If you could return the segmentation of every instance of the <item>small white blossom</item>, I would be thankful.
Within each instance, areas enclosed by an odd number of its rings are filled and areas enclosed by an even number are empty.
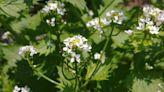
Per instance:
[[[146,30],[147,31],[148,30],[150,34],[159,34],[160,27],[164,21],[164,11],[163,11],[158,8],[156,8],[150,5],[145,5],[143,8],[143,12],[144,16],[141,18],[140,19],[137,27],[136,28],[136,29],[145,31]]]
[[[13,90],[13,92],[20,92],[21,88],[20,88],[16,85]]]
[[[9,39],[9,38],[11,34],[8,30],[7,32],[4,33],[1,38],[4,39]]]
[[[85,51],[90,51],[91,50],[91,46],[87,44],[87,39],[86,38],[81,36],[82,35],[78,35],[70,38],[65,39],[63,43],[64,43],[66,47],[64,49],[66,50],[67,47],[67,50],[76,48],[76,47],[81,49]]]
[[[64,3],[58,2],[60,1],[57,1],[53,3],[49,3],[40,11],[43,13],[48,13],[52,11],[56,11],[56,13],[60,15],[64,15],[66,11],[64,7],[65,6]]]
[[[71,57],[70,62],[72,62],[72,63],[76,61],[77,62],[79,63],[80,61],[80,54],[79,54],[73,53],[75,54],[71,54]]]
[[[157,24],[158,26],[162,24],[164,21],[164,11],[162,11],[159,15],[158,17],[157,15]]]
[[[143,30],[141,31],[148,30],[150,34],[159,34],[159,30],[161,28],[157,26],[155,22],[155,21],[149,19],[151,18],[147,18],[143,19],[145,18],[140,18],[138,25],[136,28],[138,30]]]
[[[34,54],[38,54],[37,53],[34,47],[32,46],[27,46],[29,45],[25,46],[24,46],[20,48],[18,54],[22,56],[24,56],[29,53],[30,56],[33,56]]]
[[[30,92],[30,88],[26,86],[24,87],[19,87],[16,85],[13,90],[13,92]]]
[[[150,26],[149,28],[149,32],[152,34],[159,34],[159,27],[155,26]]]
[[[89,10],[88,13],[89,16],[93,16],[94,14],[92,10]]]
[[[153,17],[154,21],[155,22],[156,22],[158,26],[162,24],[164,21],[164,11],[159,9],[160,8],[156,8],[154,7],[149,5],[145,5],[143,8],[143,12],[146,18],[148,18],[149,16],[149,18]]]
[[[125,30],[124,32],[128,34],[129,35],[130,35],[134,32],[133,31],[129,29],[130,30]]]
[[[114,21],[113,22],[118,24],[122,24],[122,23],[126,18],[123,13],[124,12],[120,12],[112,10],[106,13],[106,16],[110,21]]]
[[[80,57],[81,55],[77,53],[76,52],[77,49],[82,50],[80,51],[90,52],[91,48],[91,47],[92,46],[88,45],[87,40],[86,38],[81,36],[82,35],[75,35],[77,36],[70,37],[64,40],[63,42],[65,46],[64,48],[63,46],[63,51],[66,53],[62,55],[66,57],[68,57],[70,56],[70,62],[76,62],[74,61],[79,62],[80,62]]]
[[[99,60],[101,58],[101,54],[99,53],[95,53],[94,55],[94,59],[97,60]]]
[[[158,87],[157,92],[162,92],[163,88],[163,87],[161,83],[158,83]]]
[[[99,31],[101,35],[103,33],[103,29],[102,28],[109,25],[110,24],[110,20],[109,22],[106,18],[95,18],[90,21],[86,23],[87,28],[88,27],[91,27]]]
[[[47,18],[46,23],[52,26],[53,28],[55,25],[55,18],[50,18],[52,19],[48,19]]]

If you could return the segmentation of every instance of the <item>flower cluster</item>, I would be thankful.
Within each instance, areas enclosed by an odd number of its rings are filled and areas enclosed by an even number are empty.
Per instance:
[[[105,17],[103,18],[95,18],[88,22],[86,24],[87,27],[91,27],[99,31],[101,35],[103,32],[102,28],[106,26],[110,25],[111,22],[118,24],[122,24],[122,23],[126,18],[123,13],[124,12],[120,12],[112,10],[112,11],[107,12]]]
[[[24,56],[28,55],[33,56],[34,54],[38,54],[37,53],[34,47],[32,46],[24,46],[20,48],[18,54],[22,56]]]
[[[78,36],[74,36],[70,38],[65,39],[63,42],[65,46],[64,48],[63,46],[63,51],[66,53],[62,55],[65,56],[70,56],[71,58],[70,57],[70,62],[76,62],[74,61],[80,62],[80,54],[77,53],[76,50],[85,51],[86,52],[90,52],[91,48],[91,47],[92,46],[88,45],[87,40],[86,38],[80,35],[76,35]]]
[[[87,22],[86,26],[88,27],[92,27],[100,32],[101,35],[103,32],[102,27],[107,26],[111,23],[105,18],[96,18],[92,20],[88,22]]]
[[[49,3],[40,11],[43,13],[48,13],[52,11],[54,11],[58,14],[60,15],[64,15],[66,10],[64,7],[65,6],[64,3],[58,2],[60,1],[56,1],[53,3]]]
[[[159,34],[160,27],[161,25],[164,21],[164,11],[163,11],[158,8],[152,7],[154,6],[145,5],[143,8],[143,12],[144,16],[141,18],[139,20],[138,26],[135,28],[138,30],[146,31],[145,30],[147,31],[147,29],[149,33],[152,34]]]
[[[110,21],[117,24],[122,24],[122,22],[127,18],[125,17],[123,12],[115,11],[116,10],[112,10],[108,12],[107,11],[106,16],[109,20]]]
[[[55,18],[54,17],[50,19],[45,20],[47,21],[45,22],[53,27],[55,26]]]
[[[13,92],[30,92],[30,88],[26,87],[28,86],[23,87],[19,87],[16,85],[13,90]]]

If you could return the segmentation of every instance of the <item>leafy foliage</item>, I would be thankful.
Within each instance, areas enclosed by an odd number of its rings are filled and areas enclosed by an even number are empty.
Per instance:
[[[150,21],[162,21],[164,15],[157,18],[156,17],[163,13],[164,4],[162,0],[147,0],[149,1],[135,0],[0,0],[0,75],[0,92],[12,92],[15,86],[21,87],[28,86],[32,92],[44,92],[48,90],[48,92],[123,92],[164,92],[163,76],[164,64],[164,28],[163,24],[153,23],[153,28],[145,22],[145,29],[140,30],[136,29],[138,28],[142,17],[144,20],[145,15],[143,10],[144,4],[149,4],[161,10],[159,14],[157,12],[150,14]],[[156,24],[158,24],[159,30],[155,34],[151,34],[151,32]],[[19,49],[23,46],[32,46],[36,49]],[[121,19],[121,14],[125,14],[126,18],[118,24]],[[23,55],[18,55],[21,50]],[[76,39],[72,38],[76,35]]]

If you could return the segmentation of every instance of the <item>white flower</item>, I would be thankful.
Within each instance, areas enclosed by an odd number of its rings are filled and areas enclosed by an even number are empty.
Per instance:
[[[93,16],[94,14],[92,10],[89,10],[88,13],[89,16]]]
[[[47,18],[46,23],[52,26],[53,28],[55,25],[55,18],[51,18],[50,20],[48,19]]]
[[[152,16],[156,17],[160,14],[161,10],[158,8],[156,8],[150,5],[145,5],[143,8],[143,12],[146,17],[148,17]]]
[[[159,15],[158,17],[157,15],[157,25],[161,25],[164,21],[164,11],[162,11]]]
[[[71,54],[71,57],[70,62],[72,63],[76,61],[76,62],[80,63],[80,54],[79,54],[73,53],[75,54]]]
[[[160,26],[159,28],[155,20],[150,19],[152,18],[146,17],[144,18],[140,18],[138,25],[136,28],[138,30],[142,30],[143,31],[148,30],[150,34],[159,34],[159,32]]]
[[[145,28],[145,23],[141,22],[139,22],[139,26],[136,27],[136,29],[140,30],[144,30]]]
[[[9,39],[9,38],[11,34],[8,30],[7,32],[4,33],[1,38],[4,39]]]
[[[13,92],[20,92],[21,88],[20,88],[16,85],[13,90]]]
[[[34,54],[38,54],[37,53],[34,47],[32,46],[27,46],[29,45],[25,46],[24,46],[20,48],[18,54],[22,56],[24,56],[29,53],[30,56],[33,56]]]
[[[90,51],[91,50],[91,46],[87,44],[87,39],[86,38],[81,36],[82,35],[78,35],[70,38],[65,39],[63,42],[64,43],[66,47],[64,47],[64,51],[65,50],[73,49],[76,48],[76,47],[81,49],[85,51]],[[67,48],[68,49],[66,49],[66,48]]]
[[[110,24],[110,20],[109,22],[106,18],[95,18],[90,21],[86,23],[87,28],[88,27],[91,27],[99,31],[101,35],[103,33],[103,29],[102,28],[109,25]]]
[[[129,35],[130,35],[134,32],[133,31],[129,29],[130,30],[125,30],[124,32],[128,34]]]
[[[94,59],[96,60],[100,60],[101,56],[101,54],[96,52],[94,55]]]
[[[124,12],[120,12],[112,10],[108,12],[107,11],[106,16],[107,18],[115,23],[119,24],[123,24],[122,23],[126,18],[123,13]]]
[[[19,87],[16,85],[13,90],[13,92],[30,92],[30,88],[26,86],[24,87]]]
[[[26,86],[21,88],[21,92],[30,92],[30,88],[29,88]]]
[[[54,10],[58,8],[58,4],[56,3],[48,3],[49,8],[50,10]]]
[[[90,52],[91,48],[91,47],[92,46],[88,45],[87,40],[86,38],[80,35],[75,35],[77,36],[70,37],[64,40],[63,42],[65,46],[64,48],[63,46],[63,51],[66,52],[62,55],[65,57],[70,57],[70,62],[76,62],[74,61],[79,62],[80,62],[80,57],[81,55],[77,53],[76,52],[77,49],[82,51],[89,52]]]
[[[56,11],[58,15],[59,14],[60,15],[64,15],[66,10],[65,11],[64,5],[65,7],[64,3],[58,2],[60,1],[56,1],[53,3],[49,3],[40,11],[43,13],[48,13],[52,11]]]
[[[145,16],[149,16],[149,14],[152,10],[152,6],[148,5],[145,5],[143,8],[143,12]]]
[[[61,8],[58,8],[57,11],[58,14],[63,15],[64,15],[66,10]]]
[[[110,24],[110,20],[109,22],[106,18],[102,18],[100,21],[105,25],[109,25]]]
[[[159,34],[159,27],[155,26],[151,26],[149,27],[148,28],[150,33],[153,34]]]
[[[46,13],[50,12],[50,10],[49,6],[45,6],[41,11],[42,13]]]

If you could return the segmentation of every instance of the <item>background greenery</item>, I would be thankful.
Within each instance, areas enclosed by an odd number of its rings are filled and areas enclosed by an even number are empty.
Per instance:
[[[59,24],[55,28],[51,28],[45,23],[46,17],[42,16],[40,10],[46,3],[42,0],[0,0],[0,37],[5,32],[9,31],[12,35],[6,40],[0,39],[0,92],[12,92],[14,85],[24,86],[26,85],[30,88],[32,92],[55,92],[59,91],[66,92],[75,92],[74,81],[69,80],[64,77],[62,70],[61,63],[63,59],[60,54],[60,49],[62,46],[62,41],[66,38],[73,35],[80,34],[84,36],[88,39],[92,46],[92,52],[94,53],[102,49],[107,39],[104,38],[100,39],[98,32],[94,32],[87,28],[84,24],[89,20],[87,16],[88,10],[92,10],[94,13],[93,17],[103,17],[107,11],[114,9],[123,10],[126,16],[127,16],[127,20],[120,27],[119,25],[115,26],[114,33],[120,33],[117,35],[113,36],[110,40],[106,50],[105,49],[106,59],[105,64],[102,64],[100,68],[94,75],[90,80],[86,86],[78,92],[157,92],[158,89],[164,90],[164,89],[159,87],[159,83],[163,86],[164,68],[164,34],[163,32],[164,26],[160,35],[157,39],[157,43],[150,46],[146,43],[143,45],[141,45],[134,41],[134,40],[139,41],[142,37],[134,37],[133,43],[135,45],[128,44],[130,37],[124,31],[125,29],[134,28],[138,22],[138,18],[142,12],[141,6],[142,7],[144,3],[149,3],[159,8],[164,9],[164,0],[153,0],[149,1],[135,0],[59,0],[65,3],[67,12],[63,19],[67,21],[67,25]],[[18,55],[18,51],[21,46],[28,45],[26,44],[31,44],[38,49],[39,54],[34,56],[34,61],[36,65],[38,65],[37,69],[52,79],[65,86],[55,85],[49,82],[40,76],[36,76],[36,75],[30,67],[27,62]],[[80,76],[84,76],[87,80],[91,75],[96,67],[96,61],[92,60],[91,59],[91,63],[83,71],[84,73]],[[64,71],[66,76],[71,76],[70,72]],[[105,30],[106,34],[109,35],[110,28]],[[57,33],[58,30],[62,30],[62,34]],[[146,39],[146,42],[151,41],[150,39]],[[153,66],[153,69],[149,68]],[[49,0],[54,1],[56,0]]]

